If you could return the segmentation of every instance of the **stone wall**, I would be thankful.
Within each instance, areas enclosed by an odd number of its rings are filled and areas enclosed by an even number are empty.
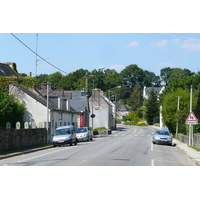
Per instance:
[[[193,145],[199,148],[200,148],[200,133],[196,133],[195,135],[194,133],[193,144]],[[178,134],[178,138],[181,142],[186,143],[189,145],[189,136],[181,134]]]
[[[39,128],[35,129],[21,129],[17,130],[17,129],[4,130],[0,130],[0,152],[4,151],[17,149],[34,146],[39,145],[46,144],[46,129],[44,128]]]

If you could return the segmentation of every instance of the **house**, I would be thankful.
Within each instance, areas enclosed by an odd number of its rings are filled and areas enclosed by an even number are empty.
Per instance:
[[[143,93],[143,98],[149,99],[148,98],[149,93],[153,90],[159,94],[160,94],[164,91],[165,87],[164,86],[160,87],[148,87],[144,86]],[[160,128],[162,128],[164,126],[162,114],[162,105],[160,105]]]
[[[2,63],[0,63],[0,76],[10,76],[19,77],[19,76],[12,67],[6,64]]]
[[[86,123],[86,116],[85,118],[86,110],[86,93],[85,89],[83,89],[80,91],[75,91],[57,90],[51,90],[51,86],[49,89],[49,100],[53,103],[57,105],[60,97],[65,102],[63,106],[67,103],[79,113],[77,121],[77,127],[84,127]],[[41,94],[46,97],[46,86],[44,85],[43,84],[42,88],[38,89]]]
[[[164,86],[160,87],[148,87],[144,86],[143,93],[143,98],[149,99],[148,98],[148,96],[151,91],[154,90],[156,93],[161,94],[165,88]]]
[[[32,122],[36,124],[36,127],[45,128],[48,120],[49,124],[48,134],[48,140],[51,141],[52,136],[55,132],[55,129],[60,126],[66,125],[70,125],[74,124],[75,128],[77,127],[77,117],[79,113],[74,109],[70,106],[69,102],[65,99],[57,96],[57,100],[53,101],[48,100],[48,110],[47,107],[47,99],[46,97],[42,95],[40,91],[34,88],[26,88],[20,85],[15,82],[10,82],[9,87],[9,93],[14,95],[14,98],[18,99],[21,102],[25,105],[25,109],[24,120],[25,122],[29,122],[31,127]]]
[[[116,122],[115,118],[116,114],[115,104],[113,104],[105,95],[104,97],[103,91],[102,91],[99,89],[94,89],[93,88],[91,97],[89,99],[89,107],[90,113],[89,122],[89,126],[95,129],[95,128],[100,127],[104,127],[107,129],[116,129]],[[91,117],[92,116],[94,117]]]
[[[125,115],[126,117],[129,113],[129,111],[127,107],[123,104],[121,100],[119,100],[116,105],[116,112],[119,119],[122,120]]]

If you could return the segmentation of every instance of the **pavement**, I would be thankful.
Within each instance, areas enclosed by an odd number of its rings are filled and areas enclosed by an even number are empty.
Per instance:
[[[180,150],[182,152],[188,157],[198,166],[200,166],[200,152],[199,152],[194,149],[190,147],[185,143],[183,143],[178,140],[174,138],[173,139],[173,144],[177,146],[175,147]],[[32,148],[28,149],[21,150],[17,150],[12,152],[6,153],[0,153],[0,160],[3,159],[15,156],[29,153],[46,149],[54,147],[51,145],[44,145],[46,146]],[[159,127],[153,126],[149,126],[150,128],[155,129],[159,129]],[[120,130],[114,130],[111,135],[115,134]]]

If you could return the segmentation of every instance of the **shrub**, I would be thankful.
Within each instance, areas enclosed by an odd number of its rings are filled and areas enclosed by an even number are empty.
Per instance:
[[[148,124],[142,121],[139,121],[137,124],[137,126],[147,126]]]

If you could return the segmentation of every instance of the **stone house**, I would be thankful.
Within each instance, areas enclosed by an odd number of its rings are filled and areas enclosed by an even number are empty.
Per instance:
[[[94,128],[94,129],[98,127],[104,127],[107,129],[116,129],[116,119],[115,121],[116,111],[115,104],[114,104],[102,93],[104,92],[99,89],[94,89],[93,88],[91,97],[89,99],[89,108],[90,112],[89,121],[89,126]],[[95,116],[93,119],[91,116],[91,115]]]
[[[9,85],[9,93],[15,95],[13,96],[25,105],[25,108],[24,121],[31,123],[29,124],[31,125],[33,121],[36,125],[36,127],[38,127],[42,126],[42,128],[46,127],[47,119],[47,112],[48,114],[49,124],[49,134],[48,138],[50,142],[52,137],[54,133],[56,128],[60,126],[67,125],[71,125],[73,124],[76,129],[77,125],[77,117],[79,113],[74,109],[70,106],[69,102],[64,98],[56,96],[54,98],[54,102],[53,100],[49,98],[48,105],[48,112],[47,111],[47,98],[38,90],[34,88],[26,88],[20,85],[15,82],[11,82]]]

